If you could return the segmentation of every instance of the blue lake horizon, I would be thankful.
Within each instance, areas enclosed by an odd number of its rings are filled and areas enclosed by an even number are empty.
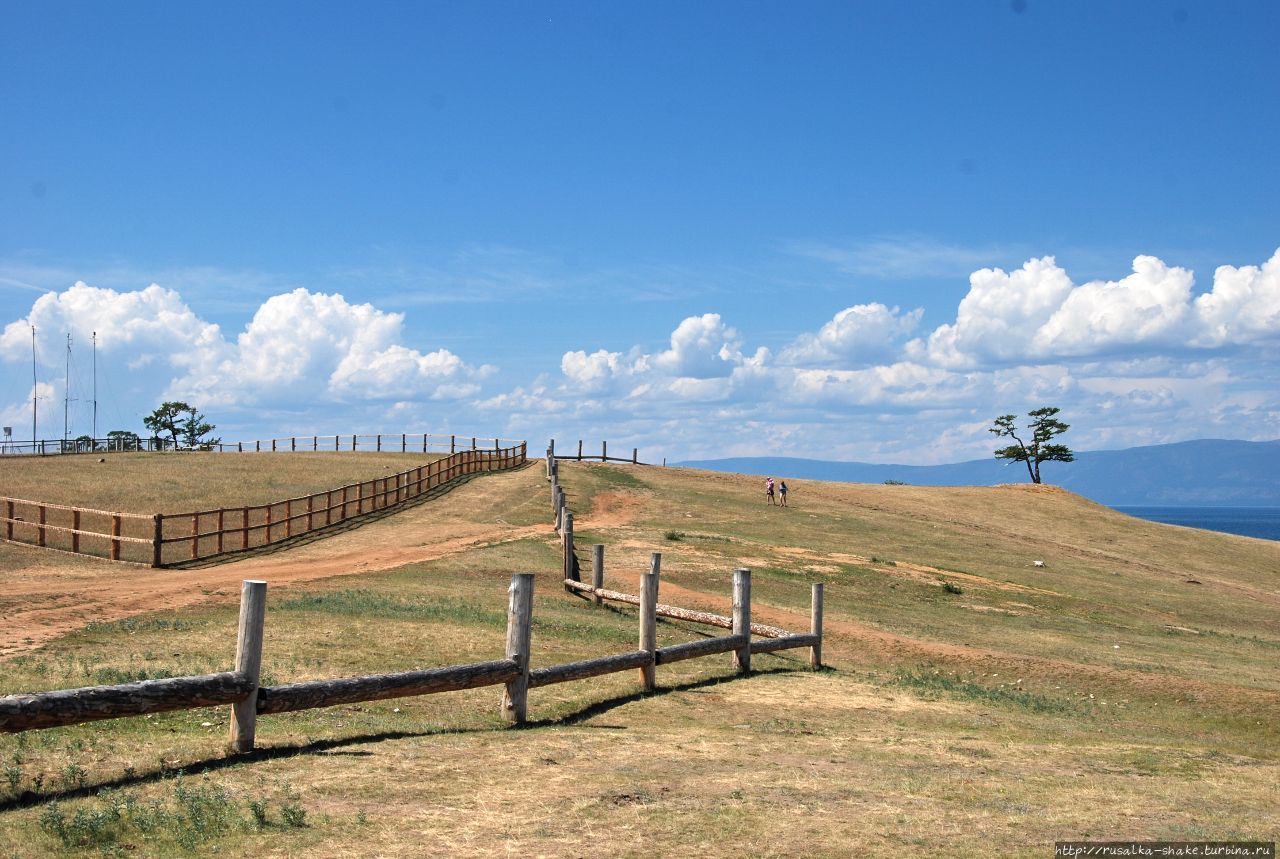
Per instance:
[[[1123,505],[1110,505],[1116,510],[1125,514],[1150,521],[1276,541],[1280,541],[1280,507],[1266,506],[1235,506],[1231,507]]]

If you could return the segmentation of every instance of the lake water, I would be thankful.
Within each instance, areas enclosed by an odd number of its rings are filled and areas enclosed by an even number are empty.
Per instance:
[[[1116,506],[1115,509],[1132,516],[1156,522],[1192,527],[1272,540],[1280,541],[1280,507],[1168,507],[1146,506]]]

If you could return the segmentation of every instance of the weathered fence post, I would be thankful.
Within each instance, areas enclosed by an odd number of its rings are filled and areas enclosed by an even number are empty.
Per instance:
[[[117,514],[112,516],[112,520],[111,531],[112,535],[110,556],[111,560],[118,561],[120,558],[121,542],[119,538],[121,534],[121,516]],[[10,510],[9,514],[12,518],[12,503],[10,502]],[[12,524],[10,523],[10,537]]]
[[[242,512],[242,549],[248,549],[250,540],[249,533],[249,506],[244,506],[241,508]]]
[[[824,587],[823,583],[813,583],[811,587],[811,625],[810,632],[817,637],[817,641],[810,649],[810,666],[816,670],[822,667],[823,606]]]
[[[297,448],[297,441],[296,437],[291,437],[290,442],[291,440],[291,452],[296,452]]]
[[[46,508],[43,503],[38,506],[38,540],[37,545],[41,547],[46,547]]]
[[[607,441],[602,441],[602,449],[601,462],[607,462],[608,459],[607,454]]]
[[[217,512],[217,538],[216,542],[218,554],[222,554],[224,550],[224,536],[225,512],[223,508],[219,508]]]
[[[81,519],[81,512],[77,509],[72,512],[73,517],[72,532],[72,553],[79,553],[79,543]]]
[[[564,529],[563,538],[565,573],[564,578],[578,581],[578,575],[576,570],[572,512],[566,511],[564,515]]]
[[[633,452],[632,463],[634,464],[638,464],[638,448],[633,448]]]
[[[509,591],[508,625],[505,656],[517,663],[519,675],[506,683],[502,701],[502,711],[510,724],[521,724],[527,719],[527,700],[531,638],[532,604],[534,577],[533,573],[518,573],[513,575]]]
[[[657,649],[656,624],[656,610],[658,590],[658,575],[652,571],[641,575],[640,587],[639,624],[639,650],[650,653],[650,661],[640,666],[640,677],[645,692],[653,692],[656,686],[656,670],[655,653]]]
[[[659,552],[652,552],[650,562],[650,572],[656,577],[660,576],[662,554]]]
[[[594,544],[593,549],[592,574],[592,582],[593,590],[598,590],[603,588],[604,584],[604,568],[605,546],[602,544]],[[598,606],[603,605],[603,600],[597,592],[593,597],[594,604]]]
[[[581,461],[583,457],[583,442],[580,438],[578,441],[578,452],[577,457],[578,461]]]
[[[451,434],[450,439],[450,453],[453,454],[456,452],[456,435]]]
[[[271,441],[271,452],[277,452],[277,441],[273,438]]]
[[[153,518],[152,558],[151,567],[158,568],[162,566],[162,514],[154,514]]]
[[[246,699],[233,704],[230,728],[230,747],[234,753],[243,753],[252,751],[255,739],[258,691],[260,676],[267,585],[266,581],[246,580],[242,582],[242,596],[239,621],[235,671],[252,681],[252,689]]]
[[[732,631],[735,636],[744,636],[744,644],[734,652],[734,667],[740,673],[750,673],[751,657],[750,639],[751,612],[750,608],[751,594],[750,569],[740,568],[734,571],[733,594],[733,626]]]
[[[402,453],[407,452],[407,434],[402,433]]]

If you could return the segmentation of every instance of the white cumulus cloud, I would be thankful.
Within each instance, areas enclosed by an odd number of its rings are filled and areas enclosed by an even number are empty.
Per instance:
[[[1195,341],[1196,345],[1212,347],[1235,342],[1248,342],[1280,336],[1280,248],[1262,267],[1253,266],[1234,267],[1228,265],[1220,266],[1215,272],[1213,290],[1195,299],[1195,311],[1199,328]]]
[[[917,326],[923,314],[922,308],[903,313],[898,306],[890,308],[881,303],[856,304],[840,311],[817,332],[802,334],[780,353],[779,359],[782,363],[795,365],[864,364],[892,359],[901,339],[911,334]]]

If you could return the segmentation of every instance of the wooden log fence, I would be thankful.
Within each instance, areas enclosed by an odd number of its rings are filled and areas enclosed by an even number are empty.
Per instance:
[[[0,456],[41,456],[113,453],[158,453],[195,450],[206,452],[312,452],[335,451],[436,452],[455,453],[461,450],[496,450],[517,445],[521,440],[434,433],[401,433],[397,434],[352,434],[293,436],[234,442],[218,442],[191,448],[178,448],[168,439],[131,435],[92,439],[86,436],[75,439],[54,439],[0,443]]]
[[[559,471],[553,438],[547,449],[547,477],[551,485],[555,522],[561,537],[565,574],[563,583],[566,591],[591,599],[596,606],[607,600],[640,606],[642,615],[649,614],[729,629],[736,635],[758,635],[764,638],[724,649],[735,651],[735,663],[749,667],[751,654],[794,648],[809,648],[811,668],[819,668],[821,664],[823,585],[815,582],[811,589],[811,620],[809,633],[793,633],[781,628],[750,621],[749,575],[741,581],[735,577],[734,616],[725,616],[663,604],[657,602],[662,553],[651,553],[649,573],[642,577],[639,596],[604,588],[605,546],[600,544],[591,545],[591,584],[583,582],[573,534],[573,513],[567,509],[564,490],[559,484]],[[660,657],[673,661],[680,658],[693,658],[682,654],[704,655],[692,642],[690,647],[679,646],[671,655]],[[652,666],[640,670],[645,689],[652,688]],[[642,629],[640,643],[642,651],[656,633]],[[739,586],[748,589],[744,595],[738,592]]]
[[[54,504],[38,501],[7,497],[0,499],[0,522],[3,526],[3,539],[7,542],[21,543],[69,553],[91,555],[109,559],[147,563],[151,560],[154,538],[153,515],[116,512]]]
[[[522,442],[512,447],[491,449],[468,448],[402,472],[309,495],[258,505],[167,514],[142,514],[95,510],[14,498],[0,498],[0,524],[6,541],[157,567],[198,560],[269,545],[334,526],[351,519],[408,503],[439,487],[469,475],[504,470],[522,465],[527,459],[527,445]]]
[[[558,458],[579,461],[617,462],[637,465],[646,464],[640,462],[638,458],[638,448],[633,448],[630,457],[622,456],[610,456],[608,452],[608,441],[602,441],[599,454],[584,452],[584,440],[578,440],[576,454],[560,454]],[[554,451],[554,438],[548,447],[548,457],[549,461],[558,457]]]
[[[232,672],[0,697],[0,732],[12,733],[199,707],[232,705],[228,749],[239,754],[254,749],[258,716],[377,700],[433,694],[502,684],[501,712],[515,725],[528,721],[528,690],[640,668],[646,691],[655,688],[655,667],[684,660],[733,651],[736,673],[750,673],[749,654],[757,651],[746,626],[750,616],[750,571],[741,569],[734,572],[734,634],[657,647],[654,633],[657,574],[644,573],[641,588],[653,594],[639,614],[641,646],[638,650],[539,668],[530,668],[533,615],[533,573],[514,573],[509,590],[505,657],[471,664],[260,687],[267,584],[258,580],[243,582],[235,667]],[[771,639],[769,650],[802,645],[786,638]],[[793,636],[789,639],[816,639],[820,648],[821,628],[809,636]]]

